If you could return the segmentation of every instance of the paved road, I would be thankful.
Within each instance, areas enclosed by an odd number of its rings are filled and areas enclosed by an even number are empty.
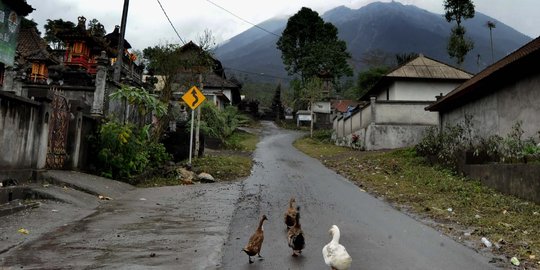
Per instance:
[[[42,208],[3,218],[9,221],[0,223],[0,228],[10,240],[14,237],[23,238],[20,245],[2,247],[5,242],[0,242],[0,269],[190,269],[218,269],[222,256],[223,244],[227,238],[229,225],[240,190],[239,183],[199,185],[138,189],[130,191],[120,198],[102,202],[95,211],[75,207],[70,205],[46,202]],[[87,216],[83,218],[75,216],[78,220],[68,221],[65,216],[78,211]],[[20,225],[30,230],[30,235],[22,235],[16,232]],[[46,227],[47,232],[40,231],[40,227]],[[52,229],[50,224],[57,225]]]
[[[342,241],[353,258],[353,269],[383,270],[388,269],[453,269],[493,269],[486,258],[430,228],[395,210],[385,203],[369,195],[347,180],[326,168],[319,162],[299,152],[290,144],[301,134],[293,132],[279,130],[273,124],[265,122],[263,136],[254,157],[257,163],[251,176],[243,183],[242,192],[234,214],[222,263],[222,269],[307,269],[311,270],[328,269],[324,263],[321,252],[322,247],[331,239],[328,230],[333,223],[341,227]],[[302,209],[301,223],[306,236],[307,247],[300,258],[292,257],[286,241],[286,233],[283,221],[283,214],[287,207],[288,199],[294,195]],[[266,258],[249,266],[247,256],[241,250],[256,227],[258,217],[265,213],[270,220],[265,224],[265,239],[261,254]]]

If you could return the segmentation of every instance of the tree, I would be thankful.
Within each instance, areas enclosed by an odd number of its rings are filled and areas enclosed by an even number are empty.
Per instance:
[[[21,20],[21,28],[34,28],[37,34],[40,35],[41,35],[41,33],[38,29],[37,27],[37,23],[32,19],[33,20],[29,20],[23,17]]]
[[[449,22],[455,21],[457,25],[452,28],[447,50],[451,58],[456,58],[458,64],[460,66],[469,51],[473,49],[474,45],[473,41],[465,36],[466,29],[461,25],[462,20],[475,17],[475,7],[472,0],[444,0],[445,19]]]
[[[359,99],[367,93],[381,78],[389,72],[390,68],[386,67],[375,67],[365,71],[358,73],[357,88],[357,98]]]
[[[48,19],[46,24],[44,25],[45,33],[44,39],[50,44],[53,49],[59,49],[64,47],[63,41],[57,37],[58,33],[66,31],[70,31],[75,28],[75,24],[70,21],[65,21],[61,19],[53,20]]]
[[[193,85],[198,83],[198,74],[206,72],[214,65],[214,61],[209,51],[205,51],[195,44],[187,44],[194,50],[187,50],[185,46],[181,46],[177,44],[164,44],[146,48],[142,51],[147,65],[149,73],[160,77],[163,84],[159,92],[159,99],[164,103],[168,104],[172,97],[173,90],[183,87],[188,89]],[[162,117],[159,121],[156,131],[161,136],[169,120],[169,117]],[[186,76],[179,76],[180,73]]]
[[[413,52],[409,52],[411,53],[400,53],[395,55],[397,64],[399,66],[404,64],[418,57],[419,55],[420,54]]]
[[[449,41],[447,49],[448,53],[451,58],[456,58],[458,66],[459,65],[464,62],[465,57],[469,51],[473,49],[474,45],[473,41],[468,38],[465,38],[465,28],[461,26],[456,26],[452,28],[452,32]]]
[[[88,22],[88,30],[93,36],[100,37],[104,37],[106,33],[104,26],[96,19],[94,18]]]
[[[277,47],[282,53],[282,58],[286,69],[290,75],[296,74],[300,76],[303,84],[309,78],[317,76],[321,74],[332,74],[334,81],[345,75],[352,76],[352,70],[347,61],[351,56],[347,51],[346,43],[337,37],[338,31],[336,27],[330,23],[325,23],[318,13],[308,8],[304,7],[287,21],[287,25],[277,43]]]
[[[492,34],[492,29],[495,28],[496,28],[496,26],[495,22],[491,21],[487,21],[486,26],[487,27],[489,28],[490,36],[491,53],[492,61],[492,65],[494,62],[493,43]]]
[[[272,112],[275,113],[276,121],[280,121],[279,120],[284,118],[284,110],[283,105],[281,99],[281,84],[278,84],[278,85],[275,91],[271,106]]]
[[[322,97],[323,83],[319,78],[315,77],[311,77],[306,81],[304,85],[301,89],[301,99],[309,103],[311,119],[310,130],[310,137],[313,137],[313,126],[314,118],[313,107],[315,102],[320,100]]]

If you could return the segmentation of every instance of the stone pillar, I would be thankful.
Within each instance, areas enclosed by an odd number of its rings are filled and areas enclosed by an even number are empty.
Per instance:
[[[4,80],[2,90],[8,92],[15,92],[14,88],[14,84],[17,73],[16,71],[12,70],[12,68],[7,68],[4,73]]]
[[[37,154],[36,169],[44,169],[46,166],[46,161],[48,148],[49,134],[49,126],[50,120],[52,113],[50,103],[43,102],[40,111],[41,115],[40,120],[41,122],[39,126],[40,128],[39,133],[39,137],[37,145],[36,144]]]
[[[109,60],[104,51],[102,51],[100,56],[95,60],[97,60],[96,87],[94,92],[93,103],[91,111],[91,115],[96,116],[103,116],[106,85],[107,72]]]
[[[371,123],[376,123],[376,98],[375,96],[371,96],[370,99],[370,104],[372,117],[371,118]]]
[[[72,168],[74,169],[78,168],[80,155],[81,142],[82,132],[82,127],[83,115],[82,111],[77,111],[75,117],[75,123],[76,123],[74,139],[74,146],[71,154],[70,154],[72,158]]]

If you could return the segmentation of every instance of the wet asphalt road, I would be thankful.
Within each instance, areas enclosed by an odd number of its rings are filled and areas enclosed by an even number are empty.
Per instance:
[[[265,122],[262,137],[254,156],[256,163],[251,176],[243,182],[243,186],[231,225],[229,239],[226,244],[221,269],[247,269],[307,269],[311,270],[329,269],[324,263],[321,251],[323,246],[331,240],[328,230],[333,223],[341,228],[341,242],[353,258],[352,269],[382,270],[387,269],[495,269],[488,263],[489,259],[462,245],[402,213],[395,210],[386,203],[363,192],[356,186],[334,172],[327,169],[318,161],[299,152],[291,144],[300,134],[296,132],[280,130],[271,123]],[[291,256],[292,250],[287,246],[285,225],[282,219],[290,196],[296,197],[296,201],[301,207],[301,222],[306,238],[306,248],[301,256],[297,258]],[[265,237],[261,253],[265,258],[250,265],[246,254],[241,251],[256,227],[259,217],[265,213],[269,219],[264,225]]]
[[[0,269],[165,269],[217,269],[222,256],[223,244],[227,239],[229,225],[240,190],[239,183],[183,186],[138,189],[128,192],[123,197],[102,203],[94,212],[83,211],[89,215],[79,220],[64,220],[65,213],[81,211],[70,205],[51,205],[33,210],[27,214],[4,217],[9,224],[0,223],[0,229],[5,230],[11,239],[13,235],[24,238],[19,245],[0,253]],[[56,219],[60,220],[62,225],[40,234],[38,228],[41,224],[58,223]],[[26,236],[17,234],[17,229],[23,224],[31,232]],[[50,213],[52,207],[58,212]]]

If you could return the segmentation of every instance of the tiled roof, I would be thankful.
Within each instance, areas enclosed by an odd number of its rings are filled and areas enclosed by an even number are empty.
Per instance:
[[[477,96],[481,95],[493,90],[492,88],[486,87],[481,87],[481,84],[493,83],[493,81],[500,81],[504,79],[515,79],[514,76],[507,73],[512,73],[515,75],[522,73],[521,70],[526,70],[537,69],[540,58],[540,37],[538,37],[497,62],[489,66],[470,79],[465,82],[426,109],[432,111],[436,111],[453,106],[461,101],[463,97],[473,94]],[[520,63],[524,61],[535,66]]]
[[[349,106],[355,106],[359,104],[359,102],[352,100],[335,100],[331,101],[331,107],[335,109],[340,112],[345,112],[347,111]]]
[[[395,68],[384,76],[366,93],[361,98],[361,100],[369,100],[369,97],[377,93],[387,86],[387,84],[398,79],[417,80],[459,80],[464,81],[470,79],[472,75],[462,70],[432,59],[421,54],[419,56]]]
[[[418,57],[398,67],[392,71],[387,74],[386,77],[415,78],[442,79],[468,79],[472,77],[472,75],[464,71],[459,69],[421,55],[418,56]]]
[[[21,28],[19,32],[18,38],[17,49],[18,53],[23,57],[25,61],[30,61],[34,60],[47,61],[53,63],[59,63],[53,59],[51,55],[47,50],[47,46],[44,40],[39,36],[34,28]]]

